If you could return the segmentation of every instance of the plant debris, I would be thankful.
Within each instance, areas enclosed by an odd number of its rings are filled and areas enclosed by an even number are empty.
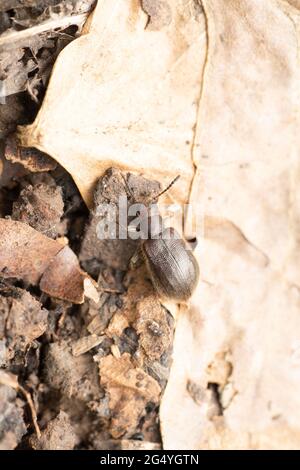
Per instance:
[[[120,358],[116,358],[111,355],[106,356],[100,360],[100,375],[101,383],[109,395],[109,405],[112,417],[111,420],[110,433],[115,438],[119,438],[123,436],[131,436],[134,432],[149,402],[158,405],[161,390],[157,382],[140,368],[135,366],[128,353],[124,353]]]
[[[194,172],[193,153],[193,139],[202,79],[202,72],[206,57],[205,19],[197,0],[156,0],[139,2],[121,1],[112,9],[110,0],[104,0],[97,4],[90,23],[86,27],[84,41],[76,41],[58,57],[45,99],[37,119],[30,126],[19,128],[19,135],[22,145],[37,148],[51,156],[70,172],[88,206],[92,208],[94,187],[99,177],[111,166],[135,172],[140,172],[146,177],[158,180],[165,186],[180,172],[181,176],[180,187],[174,187],[170,192],[178,202],[187,202]]]
[[[17,376],[14,375],[3,371],[1,369],[0,374],[0,383],[4,385],[7,385],[21,392],[25,397],[27,401],[31,411],[32,417],[33,422],[38,439],[39,438],[41,437],[41,433],[37,422],[37,417],[35,408],[31,397],[27,390],[18,383]]]
[[[33,172],[37,172],[50,171],[55,169],[57,165],[55,161],[46,154],[36,149],[32,148],[28,148],[22,147],[18,145],[16,137],[12,135],[6,139],[5,154],[5,158],[13,163],[18,163],[22,164],[25,168]]]
[[[99,1],[89,20],[85,21],[95,2],[87,0],[43,0],[33,7],[31,0],[4,0],[0,7],[0,275],[0,361],[3,375],[0,387],[0,448],[125,449],[300,449],[299,375],[299,131],[299,0],[181,0]],[[179,173],[181,180],[159,202],[191,203],[183,231],[188,240],[200,235],[196,255],[201,263],[201,279],[189,305],[162,304],[158,298],[143,261],[134,266],[130,261],[139,244],[132,240],[99,240],[95,231],[103,219],[102,203],[109,203],[118,210],[118,197],[127,196],[129,203],[148,202]],[[81,39],[68,44],[81,33]],[[202,226],[192,227],[196,219]]]
[[[15,1],[1,2],[0,19],[0,76],[2,88],[1,96],[4,97],[26,91],[34,101],[39,101],[41,94],[47,83],[55,60],[61,50],[75,38],[81,30],[90,11],[94,4],[94,0],[44,0],[38,4],[28,1]]]
[[[20,361],[20,354],[24,357],[26,351],[33,341],[45,333],[48,326],[48,311],[42,307],[41,303],[33,297],[30,293],[23,289],[0,283],[0,300],[1,322],[0,338],[5,344],[6,351],[4,364],[8,364],[14,359]],[[17,356],[15,356],[17,350]]]
[[[42,431],[41,436],[32,436],[30,439],[30,443],[33,449],[38,450],[72,450],[77,443],[77,439],[76,434],[73,428],[67,413],[60,411],[57,417],[50,421],[48,423],[45,429]]]
[[[31,417],[23,431],[15,435],[5,434],[0,442],[4,448],[14,448],[22,442],[23,446],[35,449],[102,448],[105,442],[109,448],[156,449],[161,447],[159,430],[158,411],[161,396],[166,384],[170,367],[174,326],[173,316],[159,303],[144,264],[134,267],[129,266],[130,255],[136,250],[138,242],[129,243],[125,240],[98,240],[93,233],[99,220],[99,205],[105,201],[117,205],[119,196],[129,194],[129,205],[138,200],[151,201],[160,188],[159,183],[112,168],[101,177],[95,191],[95,205],[89,217],[86,211],[81,216],[85,224],[75,228],[81,236],[80,243],[76,242],[82,263],[91,274],[86,274],[81,268],[77,257],[68,244],[69,228],[81,207],[77,201],[76,191],[61,172],[21,173],[14,184],[19,184],[6,217],[0,219],[0,364],[14,374],[14,388],[21,397],[21,408],[16,411],[21,423],[29,418],[22,412],[28,405]],[[60,184],[63,180],[65,184],[62,191]]]

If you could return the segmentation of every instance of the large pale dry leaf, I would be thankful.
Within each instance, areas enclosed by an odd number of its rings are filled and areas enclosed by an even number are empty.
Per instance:
[[[299,65],[298,61],[299,13],[285,2],[252,0],[203,0],[208,23],[208,56],[196,140],[194,159],[197,166],[193,197],[197,194],[206,214],[205,235],[200,244],[202,278],[189,312],[179,316],[176,335],[174,365],[161,408],[162,431],[165,448],[300,448],[300,322],[299,203],[300,197],[298,181],[300,172],[299,147]],[[211,380],[218,393],[215,397],[221,406],[213,416],[206,411],[204,396]],[[229,372],[224,386],[224,367]],[[195,399],[194,389],[199,391],[200,400]],[[220,368],[220,354],[226,359]],[[211,378],[211,370],[220,371]]]
[[[34,123],[20,131],[22,144],[36,147],[52,156],[70,172],[78,186],[86,202],[91,203],[94,184],[107,168],[113,166],[140,172],[166,183],[180,172],[182,177],[180,185],[174,190],[179,200],[186,200],[193,175],[192,151],[194,144],[194,129],[197,115],[203,66],[206,49],[205,23],[199,3],[195,0],[157,1],[153,2],[134,0],[103,0],[98,2],[88,33],[72,43],[64,49],[57,60],[43,105]],[[156,4],[164,5],[164,8],[153,8]]]

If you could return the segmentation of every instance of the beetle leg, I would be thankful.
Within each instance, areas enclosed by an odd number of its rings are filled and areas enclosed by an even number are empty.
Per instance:
[[[142,248],[138,247],[131,258],[129,264],[129,268],[130,270],[134,270],[135,269],[141,265],[143,261],[142,256],[141,249]]]

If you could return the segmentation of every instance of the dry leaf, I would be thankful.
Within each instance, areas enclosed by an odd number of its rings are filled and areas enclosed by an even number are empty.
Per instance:
[[[96,7],[88,33],[72,43],[63,50],[56,63],[43,105],[33,125],[20,130],[22,145],[36,147],[52,156],[71,173],[86,202],[91,203],[94,184],[107,168],[114,166],[143,173],[166,184],[178,173],[182,175],[180,186],[172,190],[178,199],[186,201],[194,170],[192,158],[194,143],[194,131],[201,88],[202,69],[205,58],[205,23],[198,1],[184,0],[154,2],[166,5],[161,9],[153,10],[149,2],[143,1],[143,9],[138,0],[102,0]],[[168,22],[165,17],[168,10]]]
[[[145,408],[148,402],[158,403],[161,390],[157,382],[140,368],[135,367],[129,354],[125,352],[119,359],[111,355],[105,357],[100,360],[100,377],[101,385],[103,385],[109,394],[109,405],[112,415],[110,433],[114,438],[118,438],[124,435],[128,435],[135,430],[139,420],[145,411]]]
[[[5,148],[5,158],[13,163],[21,163],[24,167],[32,172],[39,172],[50,171],[55,169],[57,165],[55,161],[46,154],[36,149],[32,148],[27,148],[19,146],[15,136],[11,135],[6,139]]]
[[[161,407],[162,432],[165,449],[207,448],[211,449],[262,448],[273,449],[300,448],[299,352],[300,348],[299,243],[299,140],[298,136],[299,82],[298,46],[299,34],[299,13],[285,2],[252,0],[203,0],[208,26],[208,53],[195,146],[194,160],[197,166],[193,197],[199,194],[199,205],[206,214],[205,231],[199,249],[202,272],[202,278],[188,311],[179,316],[175,338],[173,367]],[[210,417],[203,404],[194,401],[187,388],[189,380],[206,390],[208,385],[207,367],[224,351],[229,351],[232,370],[228,379],[235,393],[220,416]],[[226,388],[216,383],[214,387],[221,406]],[[217,375],[226,378],[225,369]]]
[[[43,183],[39,183],[34,185],[27,185],[20,193],[18,198],[13,204],[12,214],[11,215],[12,219],[26,223],[38,231],[51,238],[56,238],[59,232],[61,220],[64,212],[64,207],[63,196],[61,187]]]
[[[58,241],[53,240],[35,230],[26,224],[8,219],[0,219],[0,272],[2,277],[7,278],[14,278],[21,279],[30,284],[34,285],[40,283],[40,289],[51,296],[63,299],[75,303],[83,303],[85,294],[92,295],[97,299],[98,295],[92,279],[85,273],[80,268],[78,260],[76,256],[68,246],[64,246]],[[88,284],[85,290],[85,280]]]
[[[72,40],[82,28],[87,18],[87,14],[95,0],[50,1],[43,1],[38,4],[38,9],[34,1],[1,1],[0,57],[1,89],[1,97],[6,97],[26,91],[34,101],[38,102],[40,89],[47,82],[55,59],[64,45]]]
[[[68,414],[63,411],[60,411],[57,417],[48,422],[46,427],[41,433],[40,438],[34,436],[30,438],[30,443],[34,450],[72,450],[76,444],[78,440],[69,418]]]
[[[3,370],[0,370],[0,411],[1,415],[0,430],[0,450],[12,450],[16,447],[27,430],[23,418],[24,411],[23,408],[23,403],[16,397],[18,385],[17,377],[14,375]]]
[[[139,336],[139,345],[144,354],[149,358],[151,362],[160,359],[162,355],[172,347],[173,335],[173,325],[171,325],[168,316],[162,307],[156,295],[151,295],[137,302],[137,314],[135,324],[135,328]]]

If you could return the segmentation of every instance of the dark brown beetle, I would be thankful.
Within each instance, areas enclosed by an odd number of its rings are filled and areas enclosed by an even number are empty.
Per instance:
[[[147,236],[143,236],[141,248],[153,284],[159,295],[164,298],[180,301],[185,301],[189,299],[193,292],[199,280],[199,267],[197,261],[192,252],[174,228],[164,228],[161,216],[156,217],[155,221],[152,220],[152,216],[147,212],[146,217],[148,217],[147,232]],[[174,184],[180,176],[177,176],[168,187],[154,198],[156,200]]]
[[[198,282],[199,276],[199,268],[196,259],[191,251],[187,249],[186,245],[174,228],[166,229],[170,234],[169,238],[148,239],[142,243],[142,250],[153,284],[160,296],[180,301],[185,301],[189,299],[193,292]],[[164,236],[164,230],[160,235]]]

